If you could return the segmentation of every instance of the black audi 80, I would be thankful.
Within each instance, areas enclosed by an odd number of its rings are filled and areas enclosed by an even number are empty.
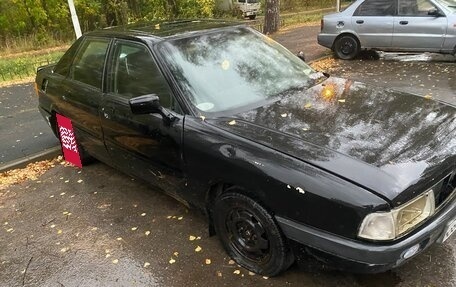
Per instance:
[[[85,34],[74,43],[57,64],[38,68],[35,85],[39,96],[39,110],[57,135],[56,114],[69,118],[72,122],[82,162],[93,157],[133,176],[141,178],[176,198],[203,211],[207,216],[211,233],[217,234],[228,254],[239,264],[255,273],[273,276],[288,268],[302,251],[335,267],[354,272],[381,272],[400,265],[433,244],[445,242],[456,228],[456,107],[433,99],[368,85],[356,81],[332,77],[315,71],[299,58],[273,40],[242,24],[213,20],[200,20],[135,25],[106,29]]]

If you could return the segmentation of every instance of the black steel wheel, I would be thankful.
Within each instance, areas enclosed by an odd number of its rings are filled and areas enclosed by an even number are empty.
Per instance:
[[[344,60],[350,60],[356,57],[358,54],[360,50],[360,46],[357,39],[353,36],[349,35],[344,35],[338,38],[337,38],[335,43],[334,44],[334,51],[337,57]]]
[[[294,261],[293,255],[287,244],[285,239],[273,218],[265,209],[252,199],[242,194],[230,192],[220,195],[215,201],[213,212],[213,220],[215,229],[227,253],[240,265],[253,272],[266,276],[274,276],[287,269]]]

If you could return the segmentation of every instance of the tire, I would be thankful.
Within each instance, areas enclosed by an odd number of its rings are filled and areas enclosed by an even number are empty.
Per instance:
[[[358,41],[354,36],[350,35],[344,35],[338,38],[337,38],[334,44],[334,52],[338,58],[345,60],[350,60],[355,58],[358,54],[360,50],[360,45]]]
[[[252,15],[248,16],[250,20],[255,20],[256,16],[257,15]]]
[[[232,192],[228,192],[220,195],[215,201],[213,211],[213,221],[215,229],[223,246],[228,254],[232,258],[241,266],[255,273],[265,276],[274,276],[285,270],[293,263],[294,259],[293,255],[281,231],[270,214],[254,200],[242,194]]]

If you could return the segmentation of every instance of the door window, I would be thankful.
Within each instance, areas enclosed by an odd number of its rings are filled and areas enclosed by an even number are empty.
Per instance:
[[[428,0],[399,0],[398,14],[402,16],[428,16],[428,12],[431,10],[437,10],[437,7]]]
[[[366,0],[357,8],[353,16],[390,16],[394,15],[395,9],[394,5],[395,1],[387,0]]]
[[[130,42],[120,41],[116,43],[114,51],[114,58],[111,71],[111,92],[130,98],[143,95],[151,94],[155,94],[159,97],[161,105],[166,108],[172,107],[172,101],[168,84],[158,68],[152,56],[147,47],[141,44]]]
[[[92,86],[96,88],[101,89],[102,85],[103,71],[106,54],[109,43],[109,40],[105,39],[94,39],[88,38],[83,44],[74,61],[71,69],[70,76],[72,79]]]

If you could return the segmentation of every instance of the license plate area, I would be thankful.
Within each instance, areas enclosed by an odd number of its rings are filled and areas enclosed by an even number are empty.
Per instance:
[[[456,230],[456,218],[453,218],[447,225],[444,231],[442,239],[442,243],[446,241]]]

